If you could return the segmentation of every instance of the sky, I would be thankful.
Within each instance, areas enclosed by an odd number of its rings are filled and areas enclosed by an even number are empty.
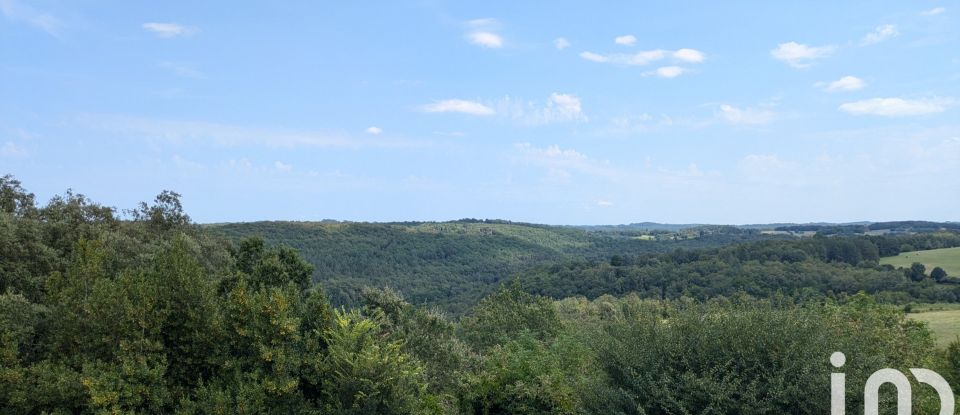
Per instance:
[[[0,174],[12,174],[43,201],[70,188],[100,203],[124,210],[167,189],[181,193],[185,208],[195,221],[314,220],[394,221],[493,218],[552,224],[613,224],[642,222],[739,224],[813,221],[960,220],[960,2],[938,1],[671,2],[365,1],[334,2],[56,1],[0,0]]]

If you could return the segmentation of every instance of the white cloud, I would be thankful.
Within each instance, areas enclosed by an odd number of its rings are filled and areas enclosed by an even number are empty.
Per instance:
[[[499,20],[492,18],[471,19],[463,24],[469,29],[466,38],[473,44],[486,48],[503,48],[504,40],[497,32],[501,26]]]
[[[298,148],[302,147],[359,149],[366,148],[420,148],[432,146],[430,142],[399,139],[353,137],[335,132],[308,132],[248,127],[214,122],[170,120],[113,115],[84,114],[75,118],[78,127],[110,134],[122,139],[139,139],[159,141],[185,145],[251,146],[262,146],[274,148]]]
[[[288,172],[292,170],[293,166],[290,164],[284,163],[280,161],[276,161],[274,165],[277,170],[280,171]]]
[[[861,90],[867,85],[863,80],[854,76],[845,76],[837,80],[827,83],[817,83],[825,90],[829,92],[852,91]]]
[[[678,50],[673,53],[673,57],[678,60],[689,63],[700,63],[704,61],[705,57],[703,53],[697,50],[687,48],[683,48]]]
[[[0,148],[0,156],[11,157],[18,157],[27,155],[27,151],[22,147],[11,141],[6,141]]]
[[[585,52],[581,52],[579,56],[584,59],[589,60],[595,62],[599,62],[601,63],[609,61],[605,56],[587,51],[583,51]]]
[[[588,121],[588,117],[583,113],[581,100],[576,95],[553,92],[543,104],[527,100],[508,97],[499,100],[491,105],[496,108],[495,112],[502,117],[530,125],[542,125],[560,122],[581,121]]]
[[[471,43],[487,48],[501,48],[503,45],[503,40],[501,36],[491,32],[484,32],[473,32],[468,34],[468,37]]]
[[[145,30],[149,31],[162,38],[169,38],[190,36],[197,32],[197,28],[188,27],[175,23],[149,22],[142,25]]]
[[[562,37],[558,38],[554,40],[554,45],[557,50],[562,50],[570,46],[570,42],[566,39]]]
[[[614,40],[615,43],[619,45],[632,46],[636,43],[637,39],[634,35],[624,35],[622,36],[617,36]]]
[[[496,115],[500,117],[530,125],[539,125],[571,121],[589,121],[583,112],[581,100],[575,95],[554,92],[543,103],[514,98],[508,96],[497,100],[480,102],[457,99],[444,100],[421,106],[420,110],[424,112],[433,113],[454,112],[480,116]]]
[[[55,37],[58,37],[63,27],[62,21],[56,17],[48,13],[36,10],[28,6],[26,6],[15,0],[0,0],[0,12],[9,20],[22,22],[42,30]]]
[[[765,124],[771,121],[775,118],[775,114],[772,110],[753,108],[738,108],[728,104],[721,104],[719,108],[718,116],[728,123],[736,125],[756,125]]]
[[[382,133],[384,131],[380,128],[375,126],[371,126],[366,129],[365,130],[366,133],[374,135],[378,135]]]
[[[780,44],[770,52],[774,58],[785,62],[790,65],[797,68],[802,68],[810,66],[814,60],[828,57],[837,49],[833,46],[821,46],[817,47],[801,44],[794,42],[788,42]]]
[[[555,177],[569,178],[572,171],[593,176],[613,177],[616,173],[607,163],[592,159],[586,155],[573,149],[563,149],[556,145],[552,145],[545,148],[534,147],[529,143],[516,143],[514,147],[518,161],[546,169]]]
[[[645,72],[643,76],[654,76],[664,78],[674,78],[679,76],[687,72],[687,69],[677,66],[666,66],[658,68],[654,71]]]
[[[419,107],[422,111],[430,113],[440,113],[453,112],[474,115],[492,115],[496,112],[491,108],[478,102],[458,99],[448,99],[439,101]]]
[[[704,59],[704,55],[702,52],[692,49],[685,48],[674,51],[670,51],[661,49],[647,50],[629,54],[616,53],[612,54],[600,54],[588,51],[581,52],[580,57],[586,60],[601,63],[608,63],[631,66],[643,66],[655,62],[663,60],[669,57],[678,62],[691,63],[701,63]]]
[[[479,18],[466,21],[465,25],[471,28],[480,29],[494,29],[499,27],[500,23],[498,19],[494,18]]]
[[[609,207],[614,205],[614,203],[606,200],[597,200],[596,203],[597,206],[604,207]]]
[[[170,62],[161,62],[159,66],[169,69],[178,75],[183,77],[197,79],[204,79],[207,77],[203,73],[195,69],[188,65],[182,63]]]
[[[878,43],[894,37],[899,36],[900,33],[896,26],[892,24],[886,24],[877,27],[873,32],[867,34],[861,41],[861,45],[870,45]]]
[[[664,115],[653,116],[647,113],[643,113],[635,116],[624,116],[614,117],[609,120],[609,126],[603,131],[607,133],[618,134],[644,133],[657,129],[668,128],[674,125],[674,121],[671,117]]]
[[[542,112],[543,117],[543,122],[547,123],[557,121],[585,120],[586,119],[582,111],[582,105],[580,99],[574,95],[553,92],[550,97],[547,105]]]
[[[872,98],[853,102],[845,103],[839,106],[839,110],[856,115],[873,115],[891,117],[913,116],[939,113],[945,111],[953,101],[949,99],[926,99],[914,100],[899,98]]]
[[[947,10],[943,7],[938,7],[931,9],[920,13],[921,15],[926,16],[932,16],[941,14],[945,12]]]

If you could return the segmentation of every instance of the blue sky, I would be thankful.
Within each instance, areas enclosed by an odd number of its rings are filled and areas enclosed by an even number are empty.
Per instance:
[[[107,205],[126,209],[166,188],[181,192],[187,209],[197,222],[333,219],[375,221],[495,218],[556,224],[607,224],[652,221],[679,223],[747,223],[915,219],[960,221],[960,1],[781,2],[630,2],[597,4],[585,2],[292,2],[250,5],[233,2],[124,2],[0,0],[0,174],[12,173],[42,200],[71,188]]]

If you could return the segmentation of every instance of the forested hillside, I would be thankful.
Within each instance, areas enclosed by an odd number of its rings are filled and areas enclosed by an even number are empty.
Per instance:
[[[363,286],[390,287],[400,290],[414,304],[434,306],[458,316],[506,280],[520,278],[526,291],[556,298],[635,293],[644,298],[658,299],[688,297],[701,300],[743,292],[763,298],[780,293],[796,298],[852,295],[862,290],[890,303],[960,301],[960,285],[931,278],[912,279],[902,271],[879,264],[879,258],[910,250],[960,246],[960,233],[953,230],[911,234],[874,236],[861,235],[797,238],[781,235],[765,235],[756,230],[719,226],[701,226],[680,229],[676,232],[607,229],[602,231],[507,222],[466,220],[438,223],[263,222],[211,225],[207,229],[236,241],[251,236],[263,237],[268,245],[286,245],[295,248],[315,267],[314,278],[326,288],[335,304],[358,305]]]
[[[537,267],[568,261],[608,261],[612,255],[669,252],[679,248],[698,249],[778,237],[730,227],[706,227],[691,232],[695,237],[658,240],[642,238],[640,233],[631,231],[615,232],[588,231],[572,227],[550,226],[498,221],[461,220],[456,222],[428,223],[280,222],[264,222],[209,225],[205,227],[215,234],[224,235],[235,241],[252,236],[262,237],[270,245],[286,245],[297,249],[315,268],[315,278],[328,290],[335,304],[358,304],[363,286],[393,287],[401,290],[409,301],[419,304],[437,305],[448,311],[460,313],[493,290],[502,281],[520,276]]]

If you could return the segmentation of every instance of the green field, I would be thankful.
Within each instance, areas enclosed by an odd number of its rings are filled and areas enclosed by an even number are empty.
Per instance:
[[[908,268],[914,262],[919,262],[925,265],[928,274],[936,265],[942,268],[951,276],[960,277],[960,246],[953,248],[949,248],[921,251],[905,252],[893,257],[885,257],[880,259],[880,264],[890,264],[896,267],[901,267]]]
[[[952,341],[956,339],[960,336],[960,311],[954,303],[942,310],[928,311],[908,314],[909,318],[927,322],[930,328],[934,332],[937,348],[944,348]]]

